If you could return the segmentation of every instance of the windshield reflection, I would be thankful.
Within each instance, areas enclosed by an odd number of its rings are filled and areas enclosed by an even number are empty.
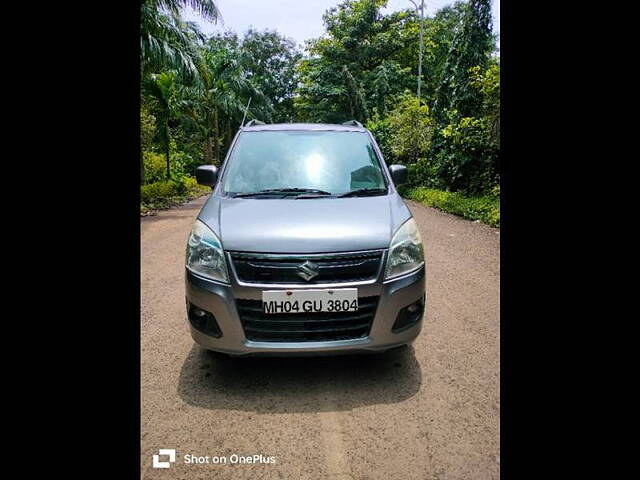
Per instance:
[[[243,132],[240,136],[229,160],[228,170],[224,175],[223,184],[225,193],[250,193],[270,189],[312,189],[323,190],[337,195],[359,189],[386,189],[386,183],[369,137],[365,132],[315,131],[284,131],[267,131]]]

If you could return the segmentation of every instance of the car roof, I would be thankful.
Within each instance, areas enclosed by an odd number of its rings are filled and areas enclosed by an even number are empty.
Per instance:
[[[366,132],[367,130],[363,127],[351,125],[334,124],[312,123],[278,123],[276,124],[263,124],[241,127],[241,131],[267,131],[290,130],[301,130],[324,131],[339,131]]]

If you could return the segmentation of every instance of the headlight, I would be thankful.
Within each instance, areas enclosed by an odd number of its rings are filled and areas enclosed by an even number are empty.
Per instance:
[[[222,282],[229,283],[226,263],[221,243],[215,234],[200,220],[196,220],[193,226],[192,231],[188,240],[186,251],[186,267],[191,271],[201,276],[214,280]]]
[[[417,269],[424,264],[424,257],[421,237],[414,219],[412,218],[407,221],[397,230],[392,239],[389,250],[385,273],[385,280],[396,277]]]

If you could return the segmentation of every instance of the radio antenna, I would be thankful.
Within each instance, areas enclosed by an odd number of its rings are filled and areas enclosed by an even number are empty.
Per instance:
[[[245,110],[241,124],[241,128],[242,126],[243,128],[244,124],[248,110],[249,106],[251,102],[252,97],[249,98],[246,108],[245,109]]]

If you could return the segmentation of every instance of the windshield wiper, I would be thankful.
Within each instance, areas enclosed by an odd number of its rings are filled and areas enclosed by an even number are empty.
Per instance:
[[[362,188],[364,189],[359,189],[348,192],[337,196],[338,198],[358,196],[365,196],[370,195],[383,194],[387,192],[387,189],[377,188]]]
[[[240,197],[248,197],[261,195],[276,194],[281,194],[285,195],[290,194],[309,193],[319,195],[331,195],[331,193],[323,190],[306,188],[278,188],[276,189],[266,189],[255,192],[241,193],[235,194],[233,198]]]

